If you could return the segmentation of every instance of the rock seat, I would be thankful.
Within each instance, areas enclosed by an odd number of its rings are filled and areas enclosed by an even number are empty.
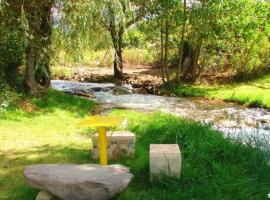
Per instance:
[[[104,166],[92,164],[79,165],[73,164],[45,164],[43,165],[32,165],[25,168],[24,173],[26,181],[30,186],[40,190],[47,191],[57,197],[64,200],[105,200],[110,199],[116,195],[124,190],[128,185],[133,177],[133,176],[129,171],[129,169],[121,165],[114,165]]]

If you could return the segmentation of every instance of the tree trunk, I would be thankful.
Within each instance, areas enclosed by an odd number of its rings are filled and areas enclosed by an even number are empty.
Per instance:
[[[165,28],[165,38],[164,53],[164,66],[167,82],[168,83],[170,83],[170,79],[168,69],[168,58],[169,48],[168,50],[169,43],[168,45],[169,41],[169,24],[168,19],[166,19]]]
[[[45,8],[45,12],[42,20],[41,29],[42,34],[44,39],[43,43],[43,47],[46,51],[48,53],[44,54],[47,56],[44,59],[44,68],[43,81],[42,86],[44,86],[46,90],[47,89],[51,86],[51,73],[50,69],[51,53],[50,47],[51,43],[52,27],[51,9],[54,2],[55,1],[51,1]]]
[[[194,82],[195,82],[199,74],[198,69],[198,62],[200,54],[202,44],[202,40],[200,37],[197,42],[196,46],[194,50],[193,61],[192,59],[191,74],[191,81]]]
[[[35,52],[34,43],[33,39],[28,38],[28,45],[26,51],[26,60],[25,77],[25,85],[26,93],[31,96],[33,96],[37,95],[37,85],[35,79]]]
[[[123,38],[124,28],[122,25],[119,30],[119,31],[116,30],[115,25],[113,21],[111,21],[110,30],[111,36],[113,43],[115,51],[114,58],[114,78],[119,79],[121,79],[123,75],[123,68],[122,51],[122,44]]]
[[[119,79],[121,79],[123,74],[122,73],[123,68],[122,59],[122,49],[120,48],[116,49],[115,48],[114,63],[114,78]]]
[[[161,50],[160,54],[161,54],[160,56],[160,60],[161,70],[163,83],[165,83],[165,79],[164,64],[164,44],[163,31],[163,27],[161,27],[160,31],[161,47],[160,45],[161,49],[159,50]],[[163,25],[164,24],[160,25],[163,26]]]
[[[25,80],[26,92],[30,95],[36,95],[39,91],[39,87],[40,85],[47,89],[50,87],[51,74],[49,69],[51,54],[50,48],[51,42],[52,27],[51,16],[51,9],[55,1],[51,0],[53,1],[44,2],[40,5],[30,4],[26,2],[24,6],[27,8],[27,18],[29,25],[29,30],[28,45],[26,51],[26,59]],[[40,8],[37,10],[35,9]]]
[[[181,39],[179,51],[179,62],[177,70],[176,79],[177,77],[177,83],[179,83],[180,79],[180,72],[182,68],[183,58],[183,53],[184,41],[185,37],[184,33],[185,35],[186,23],[186,17],[187,19],[186,12],[186,0],[184,0],[184,6],[183,11],[184,17],[182,29],[181,34]]]

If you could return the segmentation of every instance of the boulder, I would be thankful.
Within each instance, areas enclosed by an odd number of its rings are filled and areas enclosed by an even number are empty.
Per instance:
[[[142,88],[134,88],[133,91],[134,94],[148,94],[147,90],[145,88],[141,87]]]
[[[24,174],[26,181],[30,186],[38,189],[47,191],[52,194],[64,200],[103,200],[110,199],[119,193],[123,191],[128,185],[133,177],[133,175],[129,172],[129,168],[127,168],[121,165],[114,165],[104,166],[93,164],[78,165],[74,164],[45,164],[43,165],[35,165],[27,166],[24,170]]]
[[[81,97],[85,97],[93,99],[97,99],[96,98],[90,91],[84,90],[74,90],[74,95],[81,96]]]
[[[112,89],[109,87],[94,87],[90,89],[94,92],[108,92]]]
[[[112,90],[113,95],[127,95],[132,94],[132,91],[128,88],[121,87],[117,87]]]

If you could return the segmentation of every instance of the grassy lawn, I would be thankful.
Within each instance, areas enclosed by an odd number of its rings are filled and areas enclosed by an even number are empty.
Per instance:
[[[246,83],[227,85],[215,86],[190,86],[182,87],[178,86],[173,88],[173,92],[178,96],[200,96],[213,99],[218,99],[238,102],[244,104],[248,106],[259,106],[263,107],[270,108],[270,75],[267,75],[262,78],[257,80]]]
[[[110,115],[124,116],[128,117],[129,121],[128,129],[134,132],[137,136],[136,151],[136,159],[118,161],[130,168],[135,177],[133,181],[126,191],[115,198],[119,200],[186,199],[242,199],[266,199],[266,194],[270,192],[270,169],[267,165],[269,154],[263,153],[257,149],[224,139],[221,133],[201,124],[158,113],[150,114],[143,114],[138,112],[115,110]],[[28,112],[24,104],[23,109],[10,108],[0,120],[0,195],[1,200],[33,200],[38,191],[27,186],[23,178],[23,168],[27,165],[41,163],[93,163],[90,159],[90,150],[91,144],[89,133],[94,130],[77,129],[74,125],[84,116],[94,109],[95,103],[80,98],[68,96],[57,92],[52,92],[43,99],[31,99],[27,105],[33,105],[32,112]],[[149,159],[148,155],[150,143],[178,143],[182,153],[182,180],[166,177],[154,183],[149,183]]]
[[[22,108],[20,109],[14,107],[10,108],[0,120],[0,189],[0,200],[33,200],[37,191],[26,186],[23,177],[22,171],[24,166],[37,163],[89,163],[89,153],[90,141],[85,134],[74,127],[81,117],[85,115],[94,108],[95,104],[87,100],[65,95],[57,92],[52,92],[47,96],[40,100],[34,99],[30,101],[24,101],[20,103]]]

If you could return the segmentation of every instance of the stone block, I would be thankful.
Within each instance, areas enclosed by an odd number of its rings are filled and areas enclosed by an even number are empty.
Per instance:
[[[169,176],[180,177],[181,171],[181,153],[178,145],[176,144],[151,144],[150,147],[150,156],[149,154],[150,162],[150,178],[151,180],[153,176],[158,176],[162,174],[165,174]]]
[[[116,160],[120,158],[121,157],[134,157],[135,153],[135,134],[129,131],[116,131],[112,132],[108,131],[106,133],[107,137],[108,147],[107,146],[108,152],[108,159],[111,160]],[[92,138],[93,146],[91,154],[93,159],[95,160],[99,158],[98,134],[99,133],[97,133],[92,136]]]

